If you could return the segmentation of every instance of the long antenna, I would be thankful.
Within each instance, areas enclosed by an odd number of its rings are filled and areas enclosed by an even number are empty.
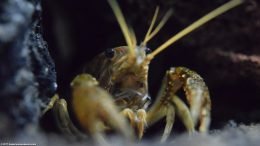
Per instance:
[[[148,40],[147,40],[149,36],[150,35],[155,23],[158,16],[159,11],[159,7],[157,6],[154,14],[150,25],[148,30],[146,34],[143,43],[142,41],[142,45],[144,45],[145,46]]]
[[[173,12],[171,8],[170,10],[168,10],[164,17],[162,19],[152,33],[150,33],[150,34],[146,39],[145,41],[147,42],[155,36],[161,29],[166,23],[172,14],[172,13]]]
[[[166,23],[172,14],[172,9],[168,10],[165,15],[153,31],[154,32],[151,32],[153,28],[155,22],[158,15],[159,8],[157,7],[153,18],[150,26],[144,40],[141,45],[145,46],[149,40],[153,38],[161,29]]]
[[[157,49],[147,56],[147,57],[150,61],[152,59],[158,54],[172,44],[183,37],[201,26],[214,18],[215,18],[220,15],[233,8],[243,3],[243,0],[232,0],[228,2],[217,8],[204,16],[187,27],[172,37],[160,46]]]
[[[108,0],[108,2],[112,9],[120,26],[121,29],[126,41],[127,45],[129,49],[129,54],[131,57],[135,57],[134,49],[135,45],[134,47],[133,42],[136,40],[133,40],[135,36],[132,36],[135,34],[132,32],[130,32],[127,24],[125,20],[121,10],[117,2],[115,1],[117,0]]]

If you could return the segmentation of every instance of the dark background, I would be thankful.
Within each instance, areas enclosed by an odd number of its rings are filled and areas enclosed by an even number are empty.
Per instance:
[[[196,71],[203,77],[210,90],[212,102],[212,120],[211,129],[222,128],[231,120],[237,123],[251,124],[260,122],[260,55],[260,9],[259,2],[255,0],[246,1],[243,5],[242,5],[220,16],[179,41],[164,51],[153,60],[150,66],[149,77],[149,86],[151,94],[154,97],[159,89],[162,79],[166,70],[173,66],[184,66]],[[84,65],[98,54],[108,48],[125,45],[125,42],[120,29],[110,7],[105,0],[88,1],[80,0],[46,0],[42,2],[43,8],[43,15],[42,19],[44,38],[47,41],[49,50],[56,66],[58,86],[58,93],[69,101],[70,93],[70,89],[69,84],[74,76],[82,72]],[[199,18],[227,1],[223,0],[207,1],[209,0],[192,0],[188,1],[176,0],[118,0],[127,21],[134,29],[139,42],[143,39],[149,25],[156,6],[160,5],[160,19],[170,7],[173,9],[173,15],[168,22],[156,37],[151,40],[148,45],[152,50],[164,42],[173,35]],[[181,126],[178,121],[173,129],[182,129]],[[156,125],[161,128],[164,125]]]

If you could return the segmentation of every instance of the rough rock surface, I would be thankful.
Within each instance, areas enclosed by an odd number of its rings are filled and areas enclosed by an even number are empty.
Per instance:
[[[41,8],[39,0],[1,0],[0,5],[0,79],[1,83],[0,86],[0,123],[4,125],[0,127],[0,137],[3,135],[11,135],[15,132],[21,130],[30,125],[37,125],[39,118],[41,108],[45,106],[50,97],[56,89],[56,76],[54,64],[49,54],[46,42],[42,39],[40,20]]]

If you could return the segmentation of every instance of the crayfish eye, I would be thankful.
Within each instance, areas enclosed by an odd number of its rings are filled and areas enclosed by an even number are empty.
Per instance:
[[[145,53],[147,54],[149,54],[153,51],[149,48],[145,48]]]
[[[109,48],[105,50],[105,56],[108,58],[113,58],[115,54],[115,52],[113,48]]]

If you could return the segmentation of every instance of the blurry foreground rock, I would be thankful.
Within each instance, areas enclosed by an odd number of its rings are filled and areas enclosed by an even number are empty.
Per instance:
[[[10,136],[30,125],[35,125],[38,121],[40,112],[40,108],[44,107],[49,98],[56,90],[56,75],[53,62],[47,49],[47,44],[43,39],[41,33],[40,18],[41,12],[40,0],[1,0],[0,3],[0,83],[0,137]]]

